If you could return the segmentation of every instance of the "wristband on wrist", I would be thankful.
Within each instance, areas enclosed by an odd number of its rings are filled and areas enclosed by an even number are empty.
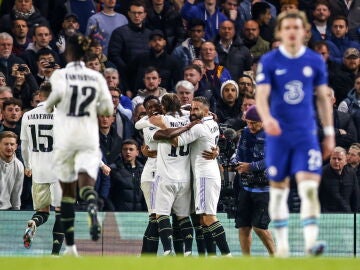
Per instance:
[[[323,129],[324,135],[327,136],[333,136],[335,135],[335,131],[333,126],[325,126]]]

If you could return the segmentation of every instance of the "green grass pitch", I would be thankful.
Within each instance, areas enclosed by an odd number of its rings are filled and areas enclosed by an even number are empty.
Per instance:
[[[114,269],[125,270],[137,269],[142,270],[221,270],[229,269],[244,270],[278,270],[282,269],[297,270],[329,270],[342,269],[347,270],[360,269],[360,260],[356,259],[330,258],[300,258],[278,259],[258,257],[248,258],[219,258],[197,258],[199,257],[187,258],[173,257],[141,258],[132,256],[126,257],[122,256],[114,257],[92,257],[88,256],[79,258],[61,257],[49,257],[27,258],[16,257],[6,258],[0,258],[0,269],[5,270],[19,269],[30,270],[38,270],[42,269],[51,270],[110,270]]]

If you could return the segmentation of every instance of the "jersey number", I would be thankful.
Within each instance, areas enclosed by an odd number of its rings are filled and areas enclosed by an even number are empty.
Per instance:
[[[167,155],[169,156],[172,157],[177,157],[178,155],[182,156],[186,156],[189,155],[189,148],[186,144],[186,149],[185,151],[185,146],[176,147],[172,146],[171,147],[171,153]],[[179,153],[177,155],[177,149],[179,149]]]
[[[85,111],[86,107],[94,100],[96,91],[95,88],[87,86],[83,87],[82,87],[80,91],[79,90],[77,85],[69,85],[72,89],[72,93],[70,105],[70,109],[68,115],[68,116],[79,117],[88,116],[91,114],[87,111]],[[85,97],[85,99],[79,104],[77,104],[77,99],[79,94]]]
[[[53,138],[51,135],[45,134],[44,133],[53,129],[53,125],[38,125],[38,129],[37,130],[36,125],[29,125],[31,132],[33,147],[32,151],[35,152],[52,152],[53,148]],[[43,138],[47,140],[47,143],[38,143],[37,139],[39,138]]]

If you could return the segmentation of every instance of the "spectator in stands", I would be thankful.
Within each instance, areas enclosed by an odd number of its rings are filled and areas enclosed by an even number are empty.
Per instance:
[[[251,55],[249,49],[244,45],[242,40],[240,36],[236,35],[234,22],[227,20],[220,24],[219,33],[214,41],[216,46],[216,50],[218,55],[218,61],[220,65],[222,65],[228,69],[230,73],[232,78],[238,78],[242,75],[245,70],[250,70],[251,66]]]
[[[360,72],[360,53],[358,49],[354,48],[350,48],[345,51],[342,64],[339,68],[335,70],[335,76],[331,79],[332,83],[332,87],[334,88],[336,98],[339,102],[345,99],[350,91],[354,86],[355,79]]]
[[[358,139],[358,135],[356,127],[354,121],[352,117],[349,113],[345,113],[334,108],[333,113],[334,124],[335,134],[335,138],[336,146],[339,146],[348,149],[351,144],[355,143]],[[334,91],[333,89],[329,88],[329,98],[331,103],[335,108],[335,103],[336,101]]]
[[[244,21],[248,21],[248,20],[252,19],[252,11],[251,13],[252,5],[255,4],[257,2],[264,2],[270,5],[270,11],[272,19],[277,17],[277,11],[275,6],[268,1],[262,0],[255,0],[257,1],[251,0],[242,0],[240,4],[240,8],[239,10],[241,14],[242,18],[244,18]]]
[[[274,21],[273,19],[272,21],[271,10],[270,12],[271,7],[268,3],[264,2],[255,2],[252,6],[251,10],[252,12],[252,20],[256,21],[258,23],[260,31],[260,36],[265,40],[269,42],[273,41],[274,26],[275,28]]]
[[[286,11],[287,12],[291,11],[295,11],[299,9],[299,1],[297,0],[280,0],[280,11],[282,12]]]
[[[342,1],[336,0],[329,0],[330,5],[330,9],[332,12],[332,19],[333,19],[338,16],[342,16],[347,17],[349,24],[349,29],[351,29],[359,26],[360,24],[360,17],[359,15],[360,3],[359,1],[355,1],[343,0]]]
[[[222,22],[228,19],[220,10],[217,6],[216,0],[205,0],[202,2],[195,4],[195,0],[186,0],[181,10],[181,14],[184,19],[188,21],[191,19],[196,18],[205,21],[205,40],[209,41],[213,40],[218,33],[219,27]]]
[[[359,211],[359,201],[360,195],[358,182],[355,171],[350,166],[346,164],[346,150],[341,147],[335,147],[330,157],[330,163],[324,166],[323,169],[321,182],[319,188],[319,196],[322,212],[327,213],[331,212],[340,213],[350,213]]]
[[[104,76],[109,88],[111,87],[118,88],[120,92],[120,101],[118,109],[119,109],[122,114],[126,115],[129,120],[133,119],[132,118],[132,111],[133,109],[131,99],[125,95],[123,95],[121,90],[119,74],[117,70],[114,68],[106,68],[104,71]]]
[[[55,51],[48,48],[42,48],[36,53],[36,57],[37,73],[35,77],[36,80],[38,84],[39,85],[45,81],[48,81],[52,74],[55,70],[60,68],[60,66],[56,60],[56,56]]]
[[[360,74],[356,76],[354,86],[349,92],[346,98],[342,101],[340,103],[338,107],[338,110],[345,113],[349,113],[352,117],[354,120],[357,131],[358,136],[360,136],[360,85]]]
[[[180,64],[180,68],[184,69],[183,68],[188,65],[192,63],[193,59],[200,58],[200,51],[201,45],[204,41],[205,31],[205,22],[199,19],[192,19],[187,23],[188,35],[189,37],[173,50],[172,56],[175,57]]]
[[[23,109],[27,109],[31,108],[31,104],[30,104],[32,97],[33,93],[38,89],[38,85],[35,78],[34,77],[31,73],[29,67],[25,64],[17,65],[19,64],[14,64],[12,67],[12,71],[11,76],[13,79],[13,83],[12,87],[13,91],[13,96],[16,98],[21,100]]]
[[[355,48],[359,50],[360,48],[360,44],[357,42],[350,40],[347,34],[348,32],[348,21],[346,17],[338,16],[340,17],[335,17],[333,21],[332,20],[331,30],[332,34],[330,39],[327,42],[329,46],[330,52],[330,59],[331,59],[336,62],[341,63],[345,51],[349,48]]]
[[[143,53],[136,56],[133,62],[129,66],[129,72],[131,76],[134,85],[133,89],[138,89],[144,87],[144,81],[141,79],[144,78],[144,74],[145,70],[149,67],[155,67],[158,71],[161,78],[160,85],[162,87],[169,91],[173,91],[175,85],[182,77],[180,66],[177,62],[175,58],[170,55],[166,53],[166,42],[164,34],[161,30],[155,30],[150,33],[148,44],[150,48],[150,52]],[[134,95],[136,92],[134,90]]]
[[[0,132],[0,166],[1,170],[0,179],[0,210],[19,210],[20,208],[21,202],[20,198],[22,190],[24,175],[24,169],[23,165],[20,160],[16,158],[15,152],[17,148],[17,144],[18,136],[14,133],[9,131]]]
[[[3,129],[3,127],[1,123],[3,119],[2,113],[1,113],[3,105],[3,103],[5,100],[13,97],[12,90],[10,87],[6,86],[1,86],[0,89],[0,133]],[[1,72],[0,74],[2,74]]]
[[[347,161],[348,165],[352,167],[356,172],[356,174],[358,181],[359,186],[360,184],[360,144],[358,143],[353,143],[349,148],[347,154]]]
[[[236,82],[232,80],[228,80],[223,83],[221,87],[221,98],[218,102],[217,104],[216,115],[217,113],[219,123],[223,123],[227,120],[231,118],[236,118],[239,114],[241,105],[241,101],[239,98],[239,90],[238,86]]]
[[[12,54],[13,40],[12,36],[9,34],[5,32],[1,33],[0,34],[0,71],[4,74],[6,79],[7,85],[13,85],[14,81],[14,77],[13,79],[11,75],[12,71],[12,68],[14,64],[25,64],[23,60],[20,58]]]
[[[119,88],[113,87],[109,87],[109,90],[111,94],[114,107],[115,120],[113,124],[118,135],[118,136],[124,140],[127,139],[132,138],[132,137],[134,133],[134,125],[130,119],[119,109],[120,98],[121,92]]]
[[[3,15],[0,20],[0,27],[1,31],[4,31],[10,34],[13,20],[22,19],[26,20],[28,26],[31,34],[35,25],[48,25],[48,21],[41,15],[38,9],[34,7],[32,0],[15,0],[14,5],[12,9],[9,14]]]
[[[110,61],[115,64],[116,67],[121,75],[126,91],[126,95],[132,98],[134,89],[129,88],[133,82],[130,82],[125,79],[132,74],[128,74],[128,65],[134,60],[136,56],[149,51],[148,42],[151,31],[144,26],[144,21],[146,17],[146,6],[142,1],[134,0],[129,7],[128,14],[130,20],[128,24],[117,28],[112,32],[109,43],[108,56]]]
[[[191,103],[194,97],[194,86],[190,81],[186,80],[181,80],[176,84],[175,89],[177,95],[183,108],[188,109],[190,106],[191,108]]]
[[[255,85],[252,77],[248,75],[244,74],[243,75],[239,77],[238,82],[237,81],[239,88],[239,96],[241,99],[247,94],[254,95],[255,93]]]
[[[80,26],[79,31],[83,34],[85,34],[86,30],[87,23],[90,17],[96,13],[96,6],[94,0],[66,0],[65,4],[66,8],[69,13],[76,14],[78,17],[78,22]]]
[[[234,23],[236,30],[236,32],[240,31],[243,27],[243,25],[245,21],[245,19],[239,11],[239,2],[242,2],[238,0],[224,0],[221,2],[223,2],[221,6],[222,10],[222,12],[226,15],[228,19]]]
[[[0,73],[0,87],[8,85],[7,84],[5,75],[1,72]]]
[[[22,53],[21,57],[29,67],[33,75],[36,76],[38,72],[37,61],[36,63],[37,55],[38,51],[41,49],[46,48],[50,50],[53,50],[53,56],[56,63],[60,64],[62,67],[61,63],[60,58],[56,51],[50,46],[50,42],[52,39],[52,35],[50,30],[48,26],[44,25],[38,25],[34,27],[33,38],[33,42],[29,44],[27,48],[23,54]]]
[[[145,97],[149,95],[153,95],[160,98],[165,94],[167,93],[166,89],[160,86],[162,78],[161,78],[158,70],[154,67],[150,66],[151,67],[147,67],[147,68],[144,72],[143,80],[145,87],[143,90],[138,89],[138,95],[133,98],[132,101],[133,108],[139,103],[143,103]]]
[[[330,20],[329,20],[331,13],[329,4],[327,0],[319,0],[315,2],[313,13],[312,11],[313,19],[311,25],[311,38],[312,42],[316,42],[317,41],[330,39],[331,35],[331,31]]]
[[[67,13],[69,14],[66,14],[62,22],[62,27],[57,36],[56,35],[55,43],[57,51],[60,55],[63,55],[66,46],[66,42],[69,37],[79,32],[80,25],[79,24],[78,17],[76,14],[72,13]]]
[[[103,48],[104,55],[107,55],[108,50],[108,46],[111,34],[115,29],[124,25],[128,24],[127,18],[123,15],[119,13],[114,10],[117,1],[111,0],[102,0],[103,6],[103,10],[91,16],[88,20],[86,28],[86,32],[85,34],[93,39],[95,38],[100,41]]]
[[[108,58],[103,52],[103,48],[100,42],[96,39],[92,39],[89,50],[90,51],[98,56],[99,59],[101,64],[104,68],[116,68],[116,67],[112,62],[108,60]]]
[[[243,30],[244,42],[245,46],[249,49],[251,53],[253,58],[258,58],[262,56],[265,53],[270,50],[270,43],[262,38],[260,34],[259,24],[255,21],[254,20],[250,20],[245,22]]]
[[[84,56],[83,60],[85,64],[85,66],[98,72],[103,73],[104,69],[104,67],[100,61],[99,57],[95,54],[91,52],[87,52]]]
[[[12,53],[17,56],[20,56],[26,49],[29,43],[31,42],[29,37],[28,36],[29,29],[27,25],[27,23],[25,19],[15,19],[17,20],[13,20],[12,24],[11,33],[13,37],[13,46]]]
[[[111,186],[110,195],[116,211],[145,211],[146,207],[143,195],[140,186],[140,181],[143,165],[136,160],[139,154],[139,146],[135,140],[130,139],[124,141],[121,150],[121,154],[115,162],[111,166]]]
[[[216,99],[219,100],[220,98],[220,92],[221,84],[227,80],[231,80],[231,76],[229,71],[224,66],[220,65],[215,62],[217,55],[216,49],[214,43],[206,41],[202,44],[200,54],[201,54],[201,58],[204,64],[206,69],[205,74],[202,79],[204,83],[209,85]]]
[[[170,54],[176,46],[178,46],[185,38],[185,31],[180,13],[176,10],[174,6],[170,1],[160,0],[151,0],[150,2],[151,4],[147,16],[146,25],[149,29],[153,30],[158,29],[163,31],[167,46],[167,52]]]

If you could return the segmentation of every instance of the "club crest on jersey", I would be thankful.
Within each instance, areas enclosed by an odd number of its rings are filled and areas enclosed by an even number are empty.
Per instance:
[[[303,69],[303,75],[306,77],[311,77],[313,74],[313,69],[309,66],[305,66]]]
[[[291,81],[286,84],[285,87],[286,90],[283,97],[285,102],[292,105],[299,104],[303,99],[304,98],[303,83],[299,81],[295,80],[293,81]]]

